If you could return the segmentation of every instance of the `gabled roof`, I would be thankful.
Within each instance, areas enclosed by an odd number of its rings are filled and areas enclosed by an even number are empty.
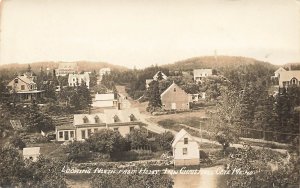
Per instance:
[[[132,114],[135,118],[137,122],[138,121],[140,120],[140,113],[138,109],[139,108],[129,108],[127,109],[118,110],[116,109],[108,109],[104,110],[104,113],[106,117],[106,123],[114,123],[114,117],[117,116],[121,123],[122,122],[130,122],[130,117]]]
[[[161,97],[171,90],[171,88],[176,87],[180,89],[186,93],[187,95],[187,93],[176,84],[173,82],[164,92],[160,95]]]
[[[296,78],[299,82],[300,80],[300,70],[296,71],[285,71],[280,73],[279,83],[280,81],[280,83],[285,81],[289,81],[293,78]]]
[[[203,77],[206,73],[208,75],[212,75],[212,69],[194,69],[193,73],[194,75],[194,77]]]
[[[26,148],[23,148],[23,156],[38,155],[40,154],[40,147],[30,147]]]
[[[168,78],[162,71],[158,71],[153,77],[153,80],[157,80],[159,72],[160,73],[161,72],[163,79],[167,79]]]
[[[69,73],[68,82],[73,82],[73,78],[76,78],[82,80],[86,82],[90,80],[89,74],[86,72],[82,74],[70,74]]]
[[[283,71],[288,71],[286,70],[282,67],[278,68],[274,73],[276,74]]]
[[[106,118],[103,113],[98,113],[94,114],[74,114],[74,121],[73,123],[75,126],[78,125],[88,124],[86,125],[94,124],[100,124],[95,122],[97,121],[94,119],[97,117],[99,118],[99,122],[102,123],[106,123]],[[86,123],[84,123],[84,118],[87,118],[88,122]]]
[[[194,140],[192,136],[187,132],[183,129],[181,129],[175,136],[173,142],[172,143],[172,147],[174,147],[177,143],[179,141],[185,136],[188,135],[188,137],[192,139],[193,140]]]

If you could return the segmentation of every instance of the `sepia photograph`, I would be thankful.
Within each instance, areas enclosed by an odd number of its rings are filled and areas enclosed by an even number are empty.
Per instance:
[[[0,188],[206,188],[300,188],[300,0],[65,0],[0,0]]]

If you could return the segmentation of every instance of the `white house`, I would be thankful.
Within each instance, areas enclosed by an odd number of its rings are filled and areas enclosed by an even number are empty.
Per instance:
[[[90,73],[86,72],[82,74],[69,74],[68,80],[68,84],[71,88],[72,87],[83,84],[84,83],[86,84],[89,89],[90,79],[89,74]]]
[[[159,77],[159,74],[161,74],[163,80],[167,80],[168,78],[163,72],[159,71],[153,76],[153,79],[146,79],[146,88],[149,88],[149,84],[154,80],[156,80],[157,81]]]
[[[25,159],[29,159],[33,161],[37,161],[40,154],[40,147],[30,147],[28,148],[23,148],[23,158]]]
[[[279,87],[285,87],[293,85],[298,86],[300,86],[300,70],[296,70],[298,71],[284,71],[280,72],[279,79]]]
[[[274,77],[278,77],[277,78],[279,77],[281,72],[285,72],[288,70],[286,70],[282,67],[281,67],[274,72]]]
[[[18,100],[19,99],[21,101],[28,101],[40,98],[42,97],[43,90],[37,90],[37,86],[35,82],[33,81],[34,79],[34,77],[28,76],[25,74],[18,76],[9,82],[7,86],[6,86],[10,94],[16,94]]]
[[[198,143],[194,140],[192,136],[183,129],[181,129],[175,136],[175,137],[172,144],[173,151],[174,165],[177,166],[197,165],[199,165],[200,156]]]
[[[193,70],[194,80],[196,82],[202,82],[205,77],[213,75],[212,74],[212,69],[195,69]]]
[[[116,98],[115,100],[115,95],[114,93],[100,94],[97,93],[95,96],[95,100],[92,105],[94,107],[117,107],[118,102]]]
[[[122,136],[124,136],[129,133],[136,128],[139,128],[141,123],[140,114],[139,110],[136,108],[129,109],[122,109],[124,110],[110,109],[104,110],[104,113],[86,114],[74,114],[74,118],[73,125],[56,126],[56,141],[71,141],[73,140],[82,141],[90,137],[94,133],[101,129],[110,129],[115,131],[119,131]]]

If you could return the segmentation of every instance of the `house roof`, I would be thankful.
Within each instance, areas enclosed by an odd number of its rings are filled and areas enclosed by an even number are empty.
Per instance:
[[[59,65],[58,69],[72,69],[77,70],[77,66],[78,68],[77,63],[59,63]]]
[[[169,91],[172,89],[170,88],[176,87],[182,90],[178,85],[173,82],[160,96],[162,97],[164,95]],[[183,91],[186,93],[184,90]]]
[[[153,80],[154,79],[146,79],[146,84],[149,85]]]
[[[193,140],[194,140],[192,136],[187,132],[183,129],[181,129],[175,136],[173,142],[172,143],[172,147],[174,147],[177,143],[179,141],[186,135],[188,135],[190,139],[191,138]]]
[[[285,71],[280,73],[279,83],[280,81],[280,83],[284,81],[289,81],[293,78],[296,78],[299,82],[300,80],[300,72],[299,70],[297,71]]]
[[[95,94],[95,100],[98,101],[110,101],[115,100],[114,93],[102,94],[97,94],[99,93]]]
[[[70,74],[69,73],[68,82],[73,82],[73,78],[76,78],[82,80],[86,82],[90,80],[89,74],[86,72],[82,74]]]
[[[74,121],[73,123],[76,127],[76,125],[89,124],[97,124],[96,121],[96,117],[100,118],[99,119],[99,123],[106,123],[106,118],[104,114],[102,113],[96,113],[94,114],[74,114]],[[84,118],[87,118],[87,123],[84,123]]]
[[[282,67],[279,68],[274,72],[275,74],[280,72],[285,71],[283,72],[288,71],[286,70]]]
[[[40,147],[30,147],[26,148],[23,148],[23,156],[38,155],[40,154]]]
[[[75,130],[75,127],[72,125],[59,125],[61,126],[56,126],[56,129],[59,130]]]
[[[210,75],[212,75],[212,69],[194,69],[193,73],[194,75],[194,77],[201,77],[205,75],[205,74]]]
[[[81,125],[86,125],[99,124],[99,125],[105,123],[109,124],[111,123],[115,123],[114,119],[116,115],[116,117],[120,120],[118,121],[119,123],[126,122],[131,122],[130,120],[130,116],[132,115],[134,116],[136,120],[134,121],[139,121],[140,119],[140,113],[138,109],[139,108],[127,108],[129,109],[124,109],[120,110],[116,109],[105,109],[103,113],[89,114],[74,114],[74,120],[73,124],[76,126]],[[95,121],[96,116],[98,116],[100,122],[98,123]],[[87,118],[87,123],[84,123],[84,118]]]
[[[120,122],[130,122],[130,116],[133,115],[136,119],[136,121],[139,121],[140,119],[140,113],[138,109],[139,108],[129,108],[127,109],[118,110],[116,109],[108,109],[104,110],[104,113],[106,117],[106,123],[114,123],[114,117],[116,116],[118,117]]]
[[[163,79],[167,79],[168,77],[161,71],[158,71],[153,77],[153,80],[157,80],[159,72],[160,73],[161,72],[162,74]]]

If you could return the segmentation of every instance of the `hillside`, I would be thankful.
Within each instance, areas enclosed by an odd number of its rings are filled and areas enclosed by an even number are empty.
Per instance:
[[[102,62],[98,62],[80,61],[76,61],[79,67],[79,71],[91,71],[96,70],[98,73],[99,69],[107,67],[112,69],[113,70],[118,70],[123,71],[128,69],[128,68],[121,66],[111,64]],[[45,69],[47,68],[54,69],[58,68],[58,64],[61,62],[37,62],[33,63],[30,63],[30,65],[33,71],[36,72],[40,71],[41,66],[42,67]],[[21,72],[26,70],[28,66],[28,64],[20,64],[14,63],[16,64],[10,64],[0,65],[0,71],[7,70],[14,72]]]
[[[267,62],[260,61],[252,58],[233,56],[220,56],[214,57],[216,56],[205,56],[201,57],[197,57],[191,58],[184,60],[179,61],[172,64],[163,65],[162,67],[168,68],[171,70],[188,70],[204,68],[210,68],[217,69],[242,65],[255,64],[260,64],[263,66],[268,66],[269,68],[276,69],[278,66],[271,64]]]

